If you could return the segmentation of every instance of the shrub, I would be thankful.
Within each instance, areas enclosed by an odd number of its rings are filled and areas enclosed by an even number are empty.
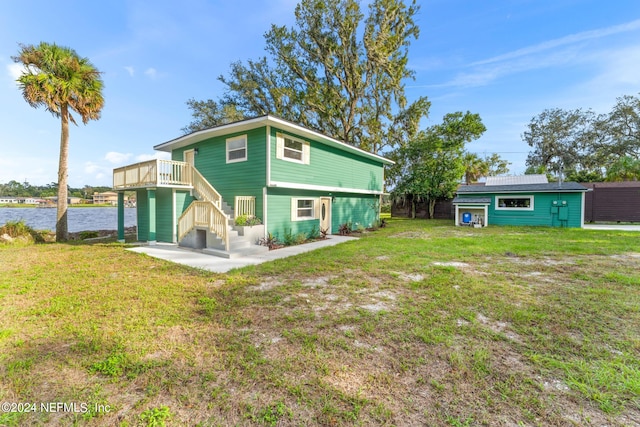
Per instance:
[[[297,245],[302,244],[303,244],[308,240],[307,235],[306,233],[301,232],[297,234],[296,234],[294,238],[293,243]]]
[[[284,237],[283,242],[285,246],[289,246],[293,244],[294,244],[294,236],[291,230],[292,229],[286,229],[284,233]]]
[[[249,226],[260,225],[262,221],[258,218],[254,216],[250,215],[239,215],[235,220],[235,225],[238,226]]]
[[[272,233],[268,233],[267,237],[262,238],[259,240],[259,244],[264,246],[268,246],[269,250],[276,249],[282,246],[282,244],[278,239],[276,235],[275,237]]]
[[[45,241],[44,237],[42,232],[35,230],[29,226],[22,219],[17,221],[7,221],[0,229],[0,236],[7,235],[12,239],[15,239],[22,242],[32,242],[41,243]],[[7,241],[11,241],[8,238]]]
[[[325,239],[327,238],[328,230],[329,229],[322,229],[321,227],[320,232],[320,238],[324,240]]]
[[[339,234],[342,235],[347,235],[351,234],[352,228],[352,223],[350,222],[346,222],[348,223],[341,224],[339,227]]]
[[[308,234],[308,239],[311,240],[318,240],[320,237],[320,231],[314,224],[314,226],[310,232]]]
[[[80,239],[82,240],[99,237],[99,235],[98,231],[81,231],[79,234]]]

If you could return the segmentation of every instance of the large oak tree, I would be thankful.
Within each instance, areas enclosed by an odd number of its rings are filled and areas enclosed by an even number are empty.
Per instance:
[[[415,0],[408,4],[401,0],[372,0],[366,17],[357,0],[302,0],[295,9],[295,25],[291,28],[275,25],[265,35],[267,56],[259,59],[233,63],[228,76],[219,76],[226,88],[225,96],[217,100],[198,101],[193,99],[187,102],[193,113],[194,121],[182,130],[190,132],[230,122],[245,117],[274,114],[374,153],[407,141],[418,132],[420,119],[427,115],[430,106],[425,96],[412,103],[408,102],[404,89],[405,81],[413,79],[414,73],[408,67],[408,49],[411,41],[419,36],[419,29],[414,20],[419,8]]]

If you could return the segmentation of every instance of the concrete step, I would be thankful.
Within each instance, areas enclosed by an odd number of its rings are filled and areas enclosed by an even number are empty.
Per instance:
[[[269,252],[269,250],[266,246],[250,245],[249,247],[242,249],[238,249],[234,250],[226,251],[222,249],[206,248],[202,250],[203,253],[220,257],[229,259],[245,257],[249,256],[256,255],[264,254]]]

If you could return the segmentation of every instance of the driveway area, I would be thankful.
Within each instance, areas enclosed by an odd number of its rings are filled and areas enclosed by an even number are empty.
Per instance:
[[[611,224],[585,224],[583,229],[600,230],[612,230],[633,231],[640,231],[640,225],[633,225]]]

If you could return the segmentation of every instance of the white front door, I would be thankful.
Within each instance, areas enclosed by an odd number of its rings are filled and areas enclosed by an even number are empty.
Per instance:
[[[183,161],[190,164],[190,165],[194,166],[195,162],[195,151],[196,150],[193,149],[189,150],[185,150],[183,153]]]
[[[331,198],[325,198],[321,198],[320,211],[320,230],[326,230],[326,234],[331,234]]]

